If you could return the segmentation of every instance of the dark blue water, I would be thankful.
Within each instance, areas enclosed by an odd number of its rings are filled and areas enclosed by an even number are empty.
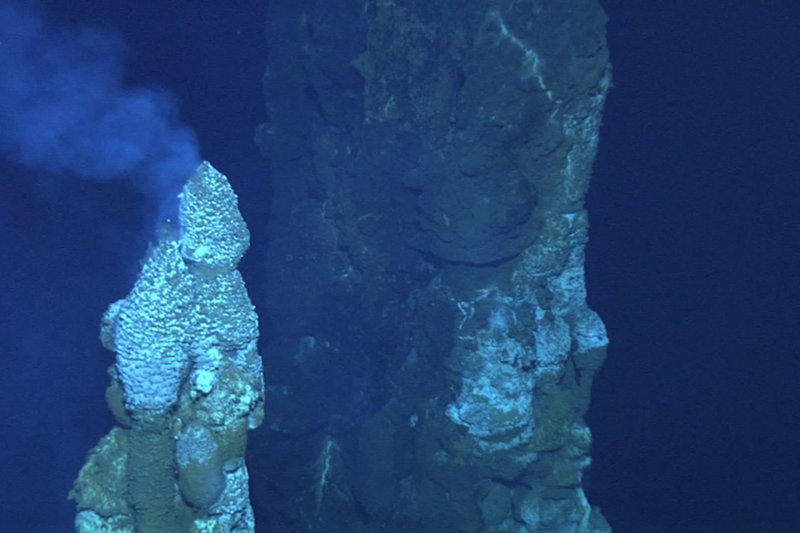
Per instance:
[[[605,320],[612,340],[607,361],[596,382],[589,419],[596,440],[589,496],[617,531],[800,531],[800,428],[797,378],[800,374],[800,253],[796,242],[800,227],[800,107],[796,95],[800,82],[800,4],[793,2],[650,2],[605,0],[615,83],[607,103],[598,159],[588,202],[592,226],[587,261],[589,303]],[[88,451],[113,424],[104,402],[105,370],[113,358],[97,341],[98,320],[108,303],[126,295],[151,232],[145,220],[152,203],[140,189],[125,182],[66,180],[0,159],[0,275],[3,279],[0,341],[0,528],[1,532],[70,531],[75,509],[65,497]],[[230,177],[253,235],[253,246],[241,266],[250,287],[259,287],[270,192],[266,166],[252,142],[253,130],[264,117],[260,84],[266,53],[262,32],[266,4],[254,1],[187,3],[146,0],[139,2],[43,2],[42,11],[51,22],[74,28],[92,26],[117,31],[126,43],[124,82],[129,85],[167,88],[179,105],[179,120],[195,131],[201,153]],[[251,288],[256,307],[265,295]]]
[[[611,339],[610,356],[595,386],[589,421],[596,439],[590,500],[599,503],[616,531],[800,531],[800,455],[800,404],[796,377],[800,369],[800,250],[800,182],[796,178],[800,162],[800,107],[795,90],[800,87],[799,4],[792,2],[647,2],[603,2],[610,15],[608,34],[616,84],[607,101],[599,155],[588,201],[592,225],[587,267],[589,301],[606,321]]]

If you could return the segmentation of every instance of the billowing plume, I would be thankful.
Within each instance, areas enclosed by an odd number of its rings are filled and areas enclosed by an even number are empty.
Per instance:
[[[3,155],[19,163],[68,177],[96,180],[130,179],[148,196],[160,203],[173,196],[200,162],[196,140],[193,132],[178,122],[176,106],[168,94],[150,89],[125,87],[122,74],[122,44],[120,38],[110,33],[91,29],[68,29],[50,27],[36,14],[4,2],[0,9],[0,149]]]

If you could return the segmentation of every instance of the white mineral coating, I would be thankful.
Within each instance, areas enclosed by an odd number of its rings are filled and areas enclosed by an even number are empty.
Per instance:
[[[74,523],[76,533],[102,533],[106,532],[123,533],[135,533],[134,526],[131,520],[126,517],[107,517],[88,509],[78,511]]]
[[[191,463],[201,463],[208,462],[213,459],[218,452],[219,448],[213,436],[209,430],[201,426],[188,426],[183,429],[177,439],[175,452],[178,466],[184,468]]]
[[[216,380],[216,375],[214,371],[202,369],[192,371],[192,384],[193,390],[197,393],[205,395],[211,391]]]
[[[126,408],[132,412],[147,411],[166,411],[177,401],[179,389],[187,371],[189,359],[184,347],[189,330],[187,315],[193,295],[191,278],[179,252],[179,243],[172,241],[163,241],[151,250],[131,293],[121,303],[115,304],[117,313],[114,323],[114,345],[117,351],[116,363],[120,379],[124,387]]]
[[[126,447],[102,451],[102,462],[125,461],[123,476],[112,477],[108,468],[83,468],[73,492],[80,510],[75,522],[79,530],[124,531],[123,521],[139,531],[186,531],[242,532],[255,530],[249,500],[246,467],[243,460],[247,429],[257,427],[263,419],[263,380],[261,360],[257,350],[258,319],[236,266],[249,245],[249,233],[238,210],[238,201],[225,177],[205,161],[189,179],[180,196],[179,235],[167,235],[148,252],[141,272],[129,296],[112,304],[102,319],[101,340],[106,347],[117,352],[115,377],[122,386],[125,408],[131,419]],[[121,510],[109,527],[107,504],[102,504],[87,487],[120,486],[124,489],[113,502]],[[175,479],[183,500],[177,494]]]
[[[244,281],[240,273],[235,270],[204,279],[198,284],[196,297],[197,307],[193,342],[219,346],[222,351],[231,351],[244,348],[252,340],[258,337],[258,319],[253,305],[248,295]]]
[[[536,351],[537,374],[556,374],[569,356],[571,342],[570,327],[564,320],[557,316],[545,314],[537,323],[537,329],[534,334]]]
[[[109,326],[103,326],[104,345],[116,348],[119,375],[124,387],[126,408],[134,412],[141,410],[165,410],[175,403],[190,361],[205,374],[193,374],[199,392],[207,393],[213,383],[212,373],[217,369],[217,362],[210,364],[202,358],[212,346],[230,352],[242,349],[258,337],[258,320],[241,275],[234,269],[249,245],[249,233],[238,209],[238,201],[226,178],[205,161],[190,178],[180,195],[180,240],[161,240],[150,253],[131,294],[125,299],[112,305],[103,320],[113,325],[113,335],[108,334]],[[199,277],[195,275],[197,265],[203,265]]]
[[[456,302],[462,318],[458,327],[457,352],[464,354],[460,360],[461,381],[458,396],[446,409],[447,416],[476,438],[478,448],[492,450],[512,448],[529,436],[534,429],[535,384],[545,376],[559,376],[573,351],[578,353],[605,346],[608,342],[603,323],[597,315],[587,307],[584,270],[584,247],[587,240],[588,220],[584,211],[551,217],[539,239],[524,253],[521,264],[512,277],[513,287],[509,293],[503,293],[495,287],[478,290],[473,298]],[[523,329],[515,328],[518,316],[533,316],[533,323]],[[530,287],[542,287],[547,296],[541,302]],[[482,315],[475,310],[488,304],[492,307],[489,312]]]
[[[590,524],[591,508],[581,487],[570,490],[572,494],[566,494],[561,498],[546,498],[534,491],[530,491],[517,502],[519,516],[524,524],[526,533],[536,533],[544,531],[558,531],[562,533],[592,533],[597,530],[592,529]]]
[[[213,531],[232,532],[242,532],[255,531],[255,523],[253,511],[249,498],[249,474],[244,461],[239,461],[239,467],[231,470],[225,470],[225,488],[219,502],[214,506],[213,510],[219,529]]]
[[[573,333],[577,346],[577,352],[582,353],[587,352],[592,349],[605,347],[610,343],[607,334],[605,326],[598,314],[587,308],[575,318],[573,329]]]
[[[470,364],[464,367],[460,391],[455,401],[448,405],[445,413],[455,423],[466,427],[469,434],[480,439],[487,439],[512,432],[527,434],[533,429],[533,373],[521,370],[522,366],[535,357],[532,349],[514,338],[511,329],[516,321],[516,316],[510,304],[512,300],[493,291],[486,291],[479,294],[478,299],[490,298],[493,302],[493,309],[489,314],[485,326],[477,331],[474,337],[464,337],[460,339],[465,352],[472,354]],[[491,446],[504,448],[515,447],[519,442],[513,438],[506,438]]]
[[[531,376],[516,372],[501,364],[489,364],[484,367],[486,375],[476,379],[471,377],[463,379],[460,392],[456,400],[447,406],[446,414],[455,423],[466,427],[470,435],[482,439],[488,439],[515,430],[528,433],[533,429],[532,382]],[[512,439],[505,439],[497,444],[500,448],[510,448],[519,444]]]
[[[187,261],[200,264],[218,271],[230,271],[234,269],[249,246],[249,231],[238,208],[238,199],[225,176],[212,167],[210,163],[204,161],[189,179],[179,196],[179,217],[181,252]]]

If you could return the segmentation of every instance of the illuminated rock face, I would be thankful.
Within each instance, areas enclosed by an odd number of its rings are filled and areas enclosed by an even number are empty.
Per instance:
[[[116,352],[116,364],[110,371],[112,380],[107,397],[118,424],[92,451],[69,496],[77,502],[76,530],[80,532],[105,531],[254,531],[254,519],[249,500],[248,474],[244,459],[248,429],[258,427],[263,417],[263,381],[261,359],[257,351],[258,319],[236,266],[249,245],[249,232],[239,212],[237,198],[225,177],[205,161],[188,180],[181,193],[177,238],[165,237],[150,250],[131,294],[110,306],[103,319],[101,337],[105,346]]]
[[[275,327],[269,351],[296,353],[276,378],[269,402],[276,432],[263,443],[281,462],[281,469],[262,464],[278,493],[270,502],[270,516],[281,515],[277,529],[453,531],[608,531],[608,525],[583,495],[582,472],[590,462],[591,435],[583,420],[594,375],[604,360],[607,337],[601,318],[587,307],[583,268],[589,221],[583,203],[597,148],[602,109],[611,81],[603,13],[596,0],[360,1],[335,5],[304,0],[269,5],[270,58],[264,81],[268,119],[257,131],[258,144],[271,162],[275,188],[267,264],[270,323]],[[325,402],[298,404],[299,386],[326,398]],[[279,439],[288,435],[293,445],[284,450]]]

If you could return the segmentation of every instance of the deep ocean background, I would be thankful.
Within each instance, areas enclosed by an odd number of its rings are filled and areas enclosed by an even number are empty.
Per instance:
[[[587,258],[588,301],[606,323],[610,338],[609,357],[596,382],[588,421],[596,439],[588,494],[617,532],[800,531],[800,413],[797,390],[800,377],[800,178],[800,38],[799,2],[604,0],[615,83],[606,105],[599,154],[587,203],[592,226]],[[0,306],[3,316],[0,339],[0,532],[69,531],[75,511],[65,497],[89,449],[113,425],[104,403],[105,370],[113,358],[97,341],[99,318],[109,303],[127,294],[150,235],[143,198],[126,184],[63,180],[4,161],[0,160]],[[126,79],[129,84],[166,87],[179,101],[182,119],[197,132],[203,156],[230,177],[251,230],[253,245],[241,266],[256,307],[263,304],[261,259],[268,253],[265,240],[270,194],[268,167],[251,140],[265,113],[260,84],[267,54],[262,33],[267,3],[255,0],[180,2],[170,0],[55,2],[40,3],[52,23],[77,27],[96,26],[120,31],[127,45]]]

